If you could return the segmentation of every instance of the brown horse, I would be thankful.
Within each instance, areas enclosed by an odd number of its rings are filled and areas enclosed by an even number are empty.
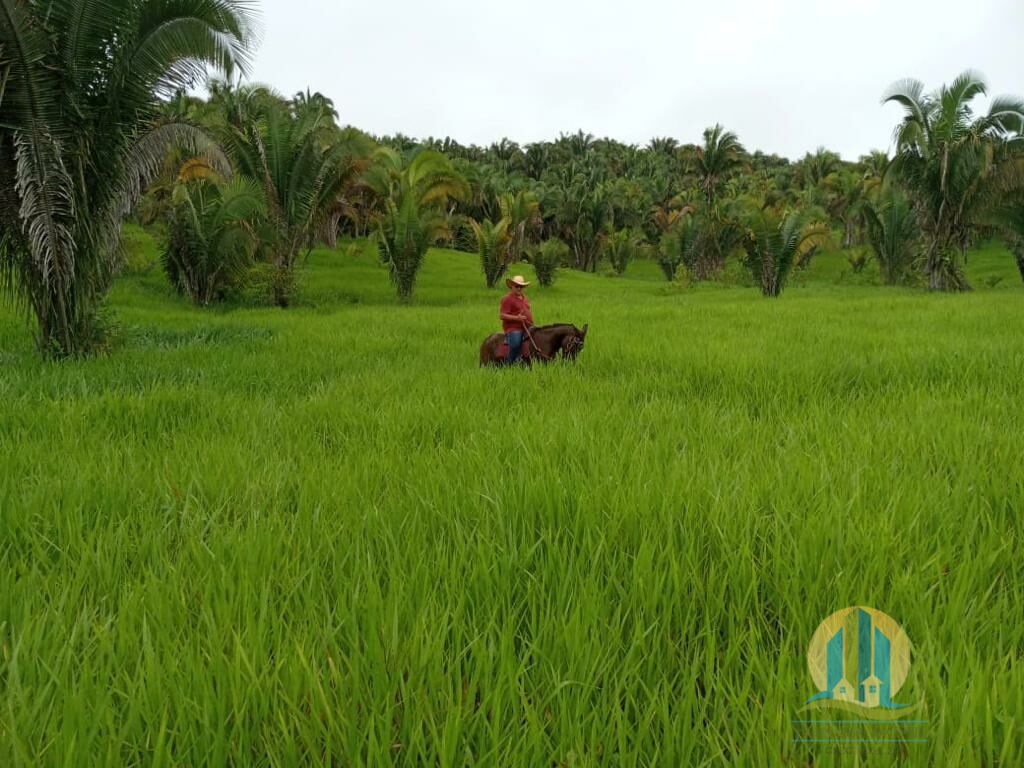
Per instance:
[[[542,326],[532,326],[524,337],[521,361],[529,367],[535,357],[544,363],[550,362],[560,355],[565,359],[573,361],[583,348],[589,325],[585,324],[581,330],[572,324],[553,324]],[[503,333],[494,333],[485,338],[480,348],[480,365],[507,365],[508,347]]]

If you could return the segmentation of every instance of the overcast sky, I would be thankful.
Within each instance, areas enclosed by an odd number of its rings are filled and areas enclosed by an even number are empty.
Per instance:
[[[881,95],[897,78],[916,77],[932,88],[970,67],[985,75],[994,94],[1024,93],[1024,0],[664,0],[426,0],[260,0],[262,35],[252,78],[289,94],[308,87],[333,98],[342,121],[376,134],[402,133],[418,138],[451,136],[463,143],[487,144],[506,136],[522,144],[580,130],[643,145],[653,136],[669,135],[683,142],[698,142],[704,128],[717,122],[736,132],[746,147],[796,158],[822,144],[851,160],[873,148],[888,148],[899,107],[879,105]]]

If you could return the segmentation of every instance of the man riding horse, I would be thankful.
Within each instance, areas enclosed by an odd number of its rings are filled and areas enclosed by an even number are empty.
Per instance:
[[[534,359],[547,363],[559,358],[573,362],[584,347],[588,326],[584,325],[582,329],[568,323],[559,323],[535,327],[529,303],[523,289],[530,284],[520,274],[506,280],[510,292],[502,298],[499,315],[502,323],[503,333],[492,333],[485,338],[480,348],[480,365],[510,365],[519,363],[529,366]]]
[[[533,326],[533,318],[529,303],[523,289],[530,284],[519,274],[505,281],[510,290],[503,298],[500,305],[500,317],[508,346],[509,350],[507,360],[510,365],[519,359],[522,349],[524,334],[528,328]]]

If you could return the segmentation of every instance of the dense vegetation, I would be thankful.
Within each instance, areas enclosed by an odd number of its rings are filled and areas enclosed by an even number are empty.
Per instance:
[[[64,356],[90,350],[102,338],[99,310],[117,266],[117,250],[122,222],[165,159],[168,146],[175,143],[189,156],[201,151],[226,173],[230,170],[205,132],[188,122],[161,114],[156,98],[197,80],[210,65],[228,72],[246,63],[250,22],[246,6],[237,0],[128,0],[113,3],[78,0],[46,0],[34,3],[5,0],[0,7],[0,285],[33,313],[43,353]]]
[[[206,101],[184,94],[208,65],[227,73],[245,63],[251,24],[247,7],[238,0],[48,0],[33,4],[10,0],[0,30],[0,276],[7,293],[34,315],[41,351],[59,357],[90,351],[103,342],[102,301],[119,266],[118,233],[126,214],[164,230],[167,276],[181,292],[202,305],[256,284],[281,308],[294,301],[300,265],[313,246],[372,233],[400,300],[411,301],[425,254],[435,243],[478,252],[486,285],[495,285],[513,262],[538,259],[546,282],[561,265],[593,273],[604,260],[621,276],[637,255],[656,258],[667,280],[716,280],[732,258],[740,261],[768,296],[779,296],[794,269],[806,268],[817,249],[835,239],[858,271],[877,259],[888,283],[924,282],[933,290],[968,290],[962,262],[969,246],[998,232],[1015,252],[1024,278],[1024,102],[997,96],[983,115],[971,108],[988,87],[971,71],[931,94],[917,81],[898,82],[884,98],[905,108],[892,160],[879,151],[848,163],[823,148],[795,162],[746,150],[736,135],[716,123],[696,145],[661,136],[642,148],[578,133],[521,147],[508,139],[484,148],[446,140],[368,136],[353,127],[342,128],[330,99],[307,90],[287,99],[264,87],[212,79]]]

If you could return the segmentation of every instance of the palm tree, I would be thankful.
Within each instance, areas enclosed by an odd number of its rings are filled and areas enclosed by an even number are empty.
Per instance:
[[[612,233],[609,233],[604,242],[604,251],[609,260],[615,275],[623,275],[628,267],[629,263],[635,258],[643,242],[643,238],[636,232],[628,229],[622,229]]]
[[[486,220],[480,222],[468,220],[475,239],[476,248],[481,260],[481,266],[484,274],[487,287],[492,289],[505,272],[508,264],[509,228],[509,221],[506,217],[496,223]]]
[[[271,240],[262,245],[274,266],[273,299],[278,306],[288,307],[294,288],[295,270],[302,248],[311,248],[327,220],[337,221],[343,207],[338,202],[354,184],[369,162],[369,139],[354,130],[340,133],[335,129],[332,116],[322,108],[292,111],[268,89],[258,89],[242,110],[239,124],[228,124],[222,131],[222,141],[240,173],[260,182],[266,201],[267,215],[273,226],[267,229]]]
[[[573,134],[560,134],[558,139],[554,143],[555,151],[566,160],[581,159],[593,151],[595,143],[595,138],[592,134],[579,130]]]
[[[925,242],[924,265],[931,290],[961,290],[969,288],[961,266],[972,229],[1002,200],[1024,186],[1024,174],[1017,152],[1024,140],[1024,102],[1019,98],[1002,96],[995,98],[986,114],[976,117],[970,105],[975,98],[987,93],[987,86],[979,75],[969,71],[962,74],[950,85],[926,95],[922,82],[907,79],[894,84],[883,98],[883,103],[895,102],[902,106],[905,114],[895,132],[896,152],[890,169],[907,189],[917,214]]]
[[[880,178],[884,177],[889,165],[890,159],[887,152],[879,150],[872,150],[867,154],[860,157],[857,163],[862,167],[865,172],[865,177]]]
[[[540,179],[550,163],[551,157],[551,145],[547,143],[532,143],[527,146],[524,155],[524,169],[526,174],[530,177],[536,180]]]
[[[608,185],[604,182],[594,183],[593,179],[578,174],[566,183],[550,190],[547,201],[552,212],[556,234],[570,247],[576,267],[584,271],[595,271],[600,257],[601,244],[608,225],[613,218],[608,193]]]
[[[763,295],[777,298],[784,289],[787,280],[802,253],[826,240],[830,232],[826,226],[819,224],[808,224],[802,215],[795,213],[786,214],[780,218],[768,211],[760,210],[749,215],[746,222],[747,232],[742,244],[747,255],[746,263],[756,281],[760,284]]]
[[[508,259],[510,263],[521,259],[527,245],[538,237],[543,221],[540,214],[540,202],[533,192],[523,190],[516,193],[508,193],[499,197],[499,207],[503,218],[507,220],[509,237],[508,250]]]
[[[737,222],[733,216],[724,216],[715,211],[708,215],[703,215],[696,218],[695,225],[698,229],[698,234],[693,246],[691,265],[692,277],[697,280],[710,280],[722,271],[729,256],[742,246],[745,231]]]
[[[647,149],[653,153],[666,155],[670,157],[674,157],[678,149],[679,145],[677,140],[671,137],[654,137],[648,142]]]
[[[802,188],[807,189],[821,187],[827,177],[839,169],[841,162],[839,155],[823,147],[818,147],[814,153],[808,153],[798,162],[798,175]]]
[[[172,284],[196,304],[204,306],[222,297],[228,289],[240,283],[251,264],[258,244],[257,230],[264,210],[264,202],[259,185],[243,177],[236,177],[230,181],[200,179],[178,183],[173,194],[174,205],[168,220],[168,233],[162,257],[165,270]]]
[[[907,198],[897,186],[890,184],[884,187],[875,199],[866,200],[862,207],[868,243],[879,263],[883,278],[889,284],[896,284],[907,281],[911,274],[920,241],[920,234],[914,212]]]
[[[569,246],[558,238],[550,238],[531,248],[530,258],[539,284],[546,287],[551,286],[556,278],[560,266],[569,258],[570,252]]]
[[[332,121],[338,119],[338,113],[332,100],[318,91],[312,94],[308,88],[304,91],[296,92],[291,101],[293,110],[298,114],[302,114],[310,112],[317,112],[321,113],[325,116],[330,117]]]
[[[992,222],[996,225],[997,229],[1006,239],[1009,248],[1014,256],[1017,267],[1023,281],[1024,279],[1024,194],[1017,199],[1008,201],[992,218]]]
[[[853,245],[855,229],[862,216],[862,206],[867,186],[867,182],[862,174],[850,169],[842,169],[832,173],[825,179],[824,188],[831,193],[828,203],[828,211],[843,224],[844,232],[842,246],[845,250]]]
[[[657,245],[656,260],[666,280],[671,281],[675,279],[681,267],[692,270],[696,257],[696,253],[700,236],[700,229],[692,215],[686,215],[679,218],[670,229],[662,234]]]
[[[700,185],[709,209],[714,206],[716,192],[719,186],[729,172],[740,165],[743,161],[745,150],[734,133],[726,131],[719,123],[704,131],[703,145],[697,148],[696,155],[697,172],[700,178]]]
[[[655,205],[652,209],[648,221],[653,225],[654,229],[659,236],[674,227],[682,217],[693,214],[696,209],[695,205],[683,201],[684,195],[680,195],[668,200],[664,205]]]
[[[523,164],[523,153],[518,144],[506,138],[502,138],[500,142],[491,144],[487,152],[489,160],[494,167],[505,173],[510,173]]]
[[[209,95],[206,113],[202,119],[203,124],[218,127],[229,125],[241,130],[247,123],[255,119],[261,112],[272,109],[289,109],[290,105],[281,95],[258,83],[234,83],[230,80],[215,78],[210,78],[206,84]]]
[[[381,259],[388,267],[400,300],[406,302],[412,298],[416,278],[427,250],[439,240],[450,236],[445,207],[450,199],[465,199],[469,194],[468,186],[445,156],[433,150],[419,151],[407,165],[393,149],[385,148],[378,151],[375,164],[366,172],[367,182],[384,200],[384,209],[377,226],[377,244]]]
[[[0,139],[0,284],[34,314],[38,328],[37,342],[44,353],[59,357],[87,352],[100,335],[96,312],[108,290],[115,270],[121,224],[150,178],[160,170],[169,143],[178,142],[214,155],[198,128],[174,119],[159,119],[158,95],[170,95],[203,77],[207,65],[226,72],[246,67],[252,17],[244,0],[207,0],[185,4],[151,0],[111,0],[101,3],[74,0],[0,1],[0,45],[6,59]]]

